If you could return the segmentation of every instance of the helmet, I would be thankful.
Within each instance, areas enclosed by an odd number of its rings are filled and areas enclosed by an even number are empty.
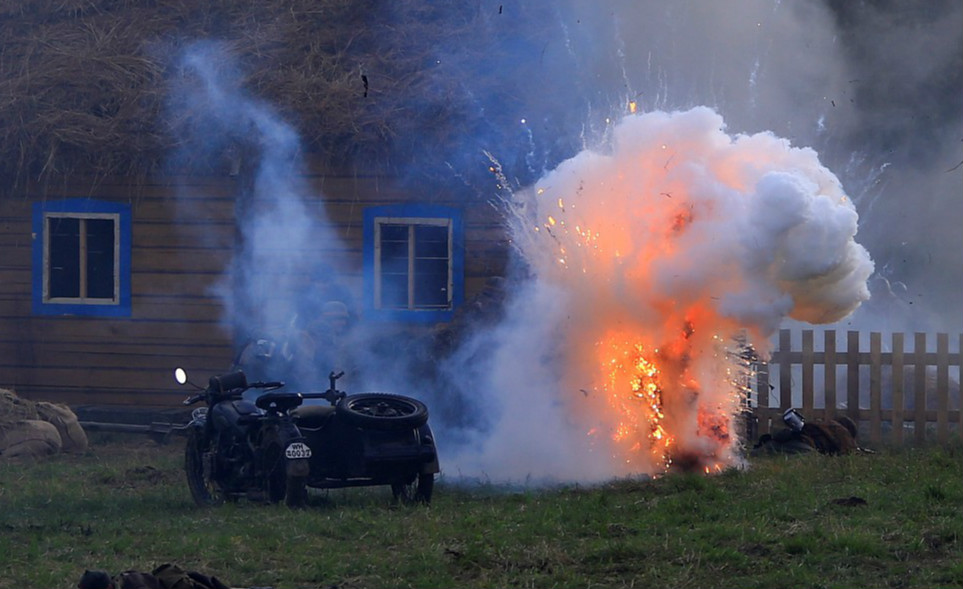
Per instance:
[[[348,319],[349,315],[348,309],[346,305],[339,301],[327,301],[322,307],[321,314],[326,318],[339,318]]]
[[[783,415],[782,420],[794,431],[799,432],[803,429],[804,421],[801,415],[794,409],[790,407]]]

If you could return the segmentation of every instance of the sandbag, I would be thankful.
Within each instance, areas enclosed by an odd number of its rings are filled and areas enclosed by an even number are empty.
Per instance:
[[[74,412],[65,406],[46,402],[37,402],[36,407],[39,418],[52,424],[56,427],[61,437],[62,445],[62,451],[66,453],[84,453],[88,446],[88,439]]]
[[[169,563],[165,563],[152,571],[152,575],[158,579],[163,589],[229,589],[229,587],[222,582],[216,577],[207,575],[194,571],[187,571],[177,565]]]
[[[37,414],[34,402],[27,399],[20,398],[12,390],[0,388],[0,430],[5,426],[23,419],[37,419]]]
[[[175,564],[165,563],[149,573],[132,570],[125,571],[112,578],[104,571],[96,570],[86,570],[77,585],[78,589],[231,589],[215,576],[208,576],[199,572],[186,570]]]
[[[18,397],[12,390],[0,389],[0,455],[8,457],[19,455],[37,457],[59,452],[81,453],[87,450],[88,444],[87,436],[73,411],[63,405],[46,402],[38,402]],[[22,425],[26,421],[39,421],[46,422],[57,432],[58,436],[51,436],[49,428],[33,425]]]
[[[46,421],[29,419],[19,421],[0,430],[0,458],[35,458],[55,454],[61,451],[63,444],[57,428],[52,424]]]

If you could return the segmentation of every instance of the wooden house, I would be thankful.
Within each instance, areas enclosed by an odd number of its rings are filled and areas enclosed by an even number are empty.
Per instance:
[[[212,294],[212,286],[223,278],[236,251],[236,213],[239,185],[228,176],[164,178],[135,182],[121,178],[104,180],[93,187],[76,178],[56,189],[31,186],[0,200],[0,385],[26,397],[75,404],[125,404],[166,405],[178,401],[184,394],[172,386],[171,370],[182,365],[202,375],[226,369],[233,357],[235,341],[220,298]],[[374,301],[371,260],[365,261],[365,249],[374,247],[372,227],[375,218],[448,220],[452,225],[451,298],[443,302],[443,313],[429,313],[428,323],[446,322],[460,303],[483,289],[487,277],[503,273],[507,250],[498,218],[488,206],[464,206],[456,196],[424,203],[415,195],[392,186],[388,178],[320,174],[309,178],[325,197],[314,204],[335,223],[346,249],[337,257],[344,280],[362,305],[362,317],[387,324],[426,323],[424,317],[408,317]],[[183,216],[185,193],[192,195],[189,217]]]
[[[394,121],[372,112],[367,81],[386,84],[391,72],[362,71],[352,64],[342,71],[304,73],[316,59],[341,48],[337,18],[348,24],[359,8],[343,2],[301,2],[243,7],[233,2],[197,3],[172,1],[153,3],[82,2],[34,3],[32,9],[0,11],[0,91],[14,98],[0,108],[0,387],[28,398],[72,404],[174,406],[184,397],[170,376],[177,365],[205,375],[226,369],[236,349],[236,334],[213,287],[223,283],[240,245],[238,217],[258,203],[244,170],[205,161],[160,165],[173,149],[172,127],[197,123],[189,118],[164,124],[158,121],[166,103],[164,79],[172,74],[154,59],[156,48],[176,45],[170,34],[225,34],[253,71],[245,79],[246,88],[271,88],[283,111],[296,113],[307,154],[303,177],[312,196],[307,208],[334,227],[343,249],[330,257],[361,306],[362,319],[396,327],[433,327],[451,321],[461,305],[482,290],[489,277],[503,275],[509,253],[500,213],[478,198],[443,183],[414,189],[397,175],[405,164],[380,152],[393,124],[413,124],[413,115],[403,113]],[[404,233],[441,236],[448,255],[443,268],[444,295],[421,302],[409,282],[396,298],[375,254],[389,241],[404,241]],[[283,103],[297,83],[322,85],[327,102]],[[312,50],[292,58],[291,40],[301,34],[316,39]],[[417,92],[418,75],[395,76],[395,91]],[[353,130],[350,149],[338,124]],[[243,27],[253,21],[272,23],[270,27]],[[318,6],[330,11],[323,20],[316,17]],[[331,105],[339,95],[352,100]],[[408,66],[396,62],[395,74]],[[383,108],[396,113],[397,103]]]

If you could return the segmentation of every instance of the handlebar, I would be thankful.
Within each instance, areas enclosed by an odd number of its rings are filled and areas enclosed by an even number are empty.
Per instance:
[[[188,406],[196,403],[204,399],[207,393],[203,393],[201,394],[193,395],[189,397],[182,402],[183,405]]]
[[[301,393],[302,398],[307,399],[325,399],[333,405],[348,395],[344,392],[332,388],[324,392],[306,393]]]
[[[209,379],[208,387],[202,392],[191,396],[183,401],[183,405],[190,405],[214,397],[230,398],[235,397],[240,398],[243,392],[249,389],[254,388],[273,390],[283,387],[285,383],[281,381],[264,381],[248,382],[242,370],[222,375],[214,376]]]

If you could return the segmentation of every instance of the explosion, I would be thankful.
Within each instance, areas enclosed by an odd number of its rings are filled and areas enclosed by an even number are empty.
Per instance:
[[[820,164],[814,150],[796,148],[771,134],[728,136],[721,117],[706,107],[685,112],[630,114],[616,125],[606,151],[583,150],[512,199],[514,243],[531,268],[533,287],[508,315],[523,328],[507,334],[521,351],[526,333],[546,333],[544,321],[555,325],[546,360],[553,365],[554,382],[531,382],[526,388],[551,387],[565,428],[583,432],[594,463],[610,476],[657,474],[674,467],[710,472],[739,462],[740,442],[734,421],[746,398],[747,363],[733,361],[736,338],[746,336],[765,354],[767,339],[786,316],[810,322],[829,322],[844,317],[869,296],[865,283],[874,268],[865,249],[855,242],[857,215],[836,177]],[[537,303],[539,290],[554,293],[553,305]],[[505,361],[527,361],[515,356]]]

